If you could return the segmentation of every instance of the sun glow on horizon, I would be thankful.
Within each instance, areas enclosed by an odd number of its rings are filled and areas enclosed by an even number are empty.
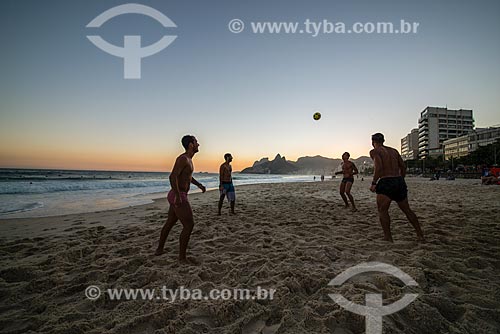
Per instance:
[[[0,152],[0,168],[43,169],[120,171],[151,172],[169,172],[172,168],[176,158],[181,152],[173,154],[119,154],[107,152],[84,152],[78,151],[58,152],[50,151],[24,152],[12,151]],[[255,161],[265,158],[273,160],[278,153],[288,161],[297,161],[298,158],[320,156],[327,158],[339,159],[344,150],[339,150],[333,155],[309,152],[309,154],[288,154],[284,151],[271,154],[265,154],[255,157],[240,156],[237,152],[233,153],[234,159],[232,163],[233,171],[240,171],[247,167],[251,167]],[[222,157],[204,154],[200,152],[194,156],[193,161],[195,172],[201,172],[218,173],[219,167],[224,161]],[[350,151],[352,159],[362,156],[367,156],[368,152],[358,155],[356,151]]]

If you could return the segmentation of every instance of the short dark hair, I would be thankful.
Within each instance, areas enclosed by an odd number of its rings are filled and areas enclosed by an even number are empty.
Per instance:
[[[182,138],[181,142],[183,147],[187,150],[189,146],[190,143],[194,143],[195,139],[196,138],[192,135],[186,135]]]
[[[230,157],[231,157],[231,154],[230,153],[226,153],[224,156],[225,161],[226,160]]]
[[[384,137],[384,135],[380,133],[376,133],[372,135],[372,141],[377,142],[375,143],[383,144],[385,140]]]
[[[349,158],[350,156],[349,152],[344,152],[343,155],[347,155]]]

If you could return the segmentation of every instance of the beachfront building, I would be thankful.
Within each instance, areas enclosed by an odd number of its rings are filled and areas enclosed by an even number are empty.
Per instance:
[[[416,128],[411,130],[409,134],[401,139],[401,155],[404,160],[413,160],[418,159],[419,147],[419,135],[418,128]]]
[[[443,142],[445,159],[449,160],[452,158],[457,158],[465,156],[472,152],[476,150],[481,146],[485,146],[494,143],[498,140],[500,140],[500,127],[489,127],[487,128],[478,128],[474,130],[467,135],[447,140]]]
[[[427,106],[421,113],[419,121],[419,158],[423,158],[442,155],[444,153],[443,146],[444,141],[465,135],[472,131],[474,127],[473,111],[464,109],[455,110],[439,107],[431,107]]]
[[[500,139],[500,127],[490,127],[486,128],[479,128],[475,129],[469,137],[469,150],[470,152],[474,151],[480,147],[478,146],[484,146],[495,143],[496,141]]]
[[[469,135],[464,135],[466,136],[462,136],[455,138],[449,139],[443,142],[443,146],[444,154],[446,160],[450,160],[452,158],[459,158],[465,156],[469,154]]]

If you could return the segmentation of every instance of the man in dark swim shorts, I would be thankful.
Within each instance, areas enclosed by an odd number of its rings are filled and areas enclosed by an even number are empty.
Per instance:
[[[418,219],[414,212],[410,209],[407,196],[407,187],[404,178],[406,174],[406,167],[398,151],[393,148],[383,145],[384,141],[384,137],[382,133],[377,133],[372,136],[372,145],[374,149],[370,151],[370,156],[374,162],[374,177],[370,190],[377,193],[377,203],[380,221],[384,232],[384,240],[393,242],[390,226],[390,217],[388,212],[391,201],[396,201],[399,207],[405,214],[407,218],[414,228],[416,232],[418,241],[423,242],[425,241]]]
[[[407,187],[405,181],[400,175],[399,177],[387,177],[379,179],[379,180],[376,186],[376,193],[384,195],[388,197],[392,200],[396,202],[401,202],[407,198]]]
[[[345,208],[349,208],[349,203],[347,199],[347,196],[352,205],[352,211],[357,211],[354,201],[353,197],[350,192],[354,181],[354,175],[358,174],[358,170],[354,163],[349,160],[350,154],[346,151],[342,156],[343,161],[342,164],[342,172],[337,172],[334,174],[343,174],[343,178],[340,185],[340,194],[345,204]]]
[[[226,197],[230,203],[231,213],[235,215],[235,191],[234,186],[232,180],[232,167],[230,163],[234,160],[230,153],[226,153],[224,156],[225,161],[220,167],[219,175],[220,181],[219,189],[220,191],[220,196],[218,206],[218,215],[221,215],[221,211],[223,203],[224,198]]]

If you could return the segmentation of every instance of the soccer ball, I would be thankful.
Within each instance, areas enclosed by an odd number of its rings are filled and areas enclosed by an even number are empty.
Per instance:
[[[315,120],[319,120],[321,117],[321,113],[317,112],[316,111],[313,115],[313,119]]]

